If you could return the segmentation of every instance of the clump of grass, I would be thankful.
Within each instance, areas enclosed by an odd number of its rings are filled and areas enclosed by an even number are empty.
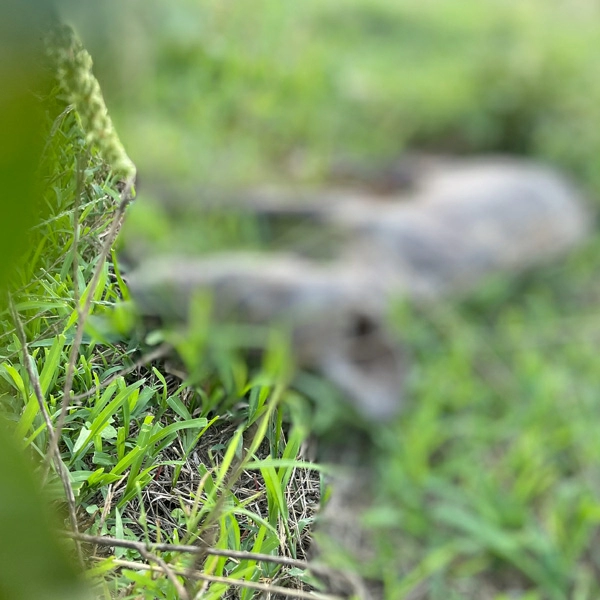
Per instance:
[[[124,336],[103,326],[126,314],[127,291],[113,253],[103,262],[104,240],[118,215],[121,198],[119,183],[95,149],[87,144],[76,113],[66,108],[51,124],[43,167],[46,186],[46,217],[30,234],[30,249],[14,279],[11,294],[14,311],[1,314],[3,333],[0,343],[0,378],[5,412],[14,425],[16,438],[42,470],[51,442],[49,426],[56,427],[65,397],[68,370],[72,369],[71,396],[59,442],[60,458],[66,467],[76,506],[75,529],[120,540],[196,545],[202,554],[167,550],[153,554],[149,562],[159,565],[160,574],[146,568],[147,553],[119,547],[107,559],[107,543],[86,545],[84,553],[99,591],[107,597],[193,597],[195,587],[206,586],[206,597],[224,597],[239,589],[242,598],[277,585],[301,589],[307,572],[301,559],[290,565],[251,558],[256,554],[304,559],[319,490],[319,476],[296,457],[307,431],[301,426],[283,426],[283,399],[291,393],[273,378],[243,371],[234,376],[218,377],[192,385],[164,371],[165,364],[134,329]],[[53,469],[46,486],[59,507],[72,512],[57,473]],[[76,356],[71,355],[88,297],[90,315]],[[233,424],[231,407],[246,398],[248,404]],[[244,559],[209,553],[215,549],[245,553]],[[148,350],[155,358],[152,365],[143,360]],[[306,502],[304,489],[316,497],[312,503]],[[24,344],[33,362],[28,370]],[[49,100],[49,112],[59,104]],[[198,583],[198,576],[215,580]]]

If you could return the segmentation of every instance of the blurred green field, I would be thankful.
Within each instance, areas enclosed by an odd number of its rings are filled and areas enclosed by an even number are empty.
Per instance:
[[[593,125],[598,121],[598,59],[592,50],[598,33],[598,9],[592,1],[486,0],[477,4],[456,0],[431,0],[415,3],[386,0],[308,0],[298,3],[271,0],[208,2],[189,0],[172,5],[155,1],[136,8],[119,7],[120,19],[109,13],[107,30],[113,34],[108,43],[94,42],[99,73],[122,135],[142,173],[159,171],[168,177],[192,177],[201,182],[240,183],[294,175],[307,178],[319,177],[335,155],[375,158],[396,156],[409,145],[458,152],[506,151],[538,155],[564,165],[597,186],[598,137]]]
[[[243,187],[270,182],[320,183],[340,156],[376,165],[412,149],[454,153],[507,152],[542,158],[570,173],[594,200],[600,192],[600,55],[593,50],[600,36],[600,9],[593,0],[487,0],[477,3],[455,0],[306,0],[294,3],[271,0],[187,0],[169,4],[151,1],[89,13],[73,6],[73,18],[94,57],[112,117],[140,175],[140,194],[130,213],[133,220],[145,219],[144,184],[159,179],[171,186]],[[600,402],[598,235],[563,263],[515,279],[491,281],[465,303],[446,302],[434,311],[397,304],[392,324],[414,354],[406,409],[396,422],[377,427],[355,421],[343,426],[367,429],[377,445],[377,504],[365,521],[376,533],[378,551],[375,560],[354,565],[362,574],[384,580],[386,599],[592,600],[600,597],[600,436],[597,431]],[[215,547],[305,557],[319,474],[307,475],[295,460],[310,423],[297,392],[280,386],[276,346],[255,371],[238,359],[223,363],[200,386],[182,386],[165,361],[135,370],[72,408],[62,440],[63,457],[72,474],[83,522],[90,532],[141,540],[190,541],[198,530],[212,532]],[[65,114],[57,123],[45,161],[50,218],[34,232],[32,248],[14,294],[54,419],[61,395],[79,295],[88,287],[116,191],[99,157],[86,148],[74,114]],[[72,388],[79,395],[128,366],[146,345],[144,332],[136,328],[126,341],[95,340],[101,317],[111,312],[128,293],[112,261],[104,267]],[[47,441],[40,415],[35,413],[10,315],[5,311],[0,349],[2,385],[12,393],[8,411],[33,454],[43,455]],[[170,580],[101,563],[96,581],[103,598],[176,598]],[[203,572],[250,581],[272,582],[298,589],[315,583],[302,571],[249,561],[207,557]],[[168,248],[170,240],[195,235],[196,223],[160,223],[160,215],[146,231]],[[202,598],[259,598],[260,592],[213,584]],[[72,209],[78,152],[85,151],[84,195],[76,214]],[[117,559],[138,559],[136,552],[120,548]],[[75,224],[79,223],[79,246],[71,248]],[[339,418],[334,412],[316,417],[329,422]],[[59,498],[58,480],[51,480],[50,490]],[[188,565],[165,553],[176,567]],[[70,275],[75,254],[79,275]],[[268,405],[274,394],[283,404]],[[244,456],[243,444],[257,453]]]

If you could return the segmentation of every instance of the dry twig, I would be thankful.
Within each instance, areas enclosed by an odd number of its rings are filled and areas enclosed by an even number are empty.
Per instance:
[[[176,570],[173,570],[162,558],[151,553],[146,550],[140,550],[141,554],[146,560],[155,562],[166,575],[176,589],[178,597],[182,600],[189,600],[189,596],[185,588],[177,578]]]
[[[86,534],[67,532],[63,532],[65,536],[84,542],[100,546],[125,548],[139,551],[164,552],[173,552],[195,554],[203,554],[240,560],[250,560],[258,562],[267,562],[293,568],[311,571],[316,574],[331,575],[331,569],[323,566],[311,564],[302,560],[286,557],[260,553],[216,548],[204,548],[194,545],[188,545],[164,543],[148,543],[132,540],[120,539],[108,536],[97,536]]]
[[[99,281],[104,264],[109,254],[122,222],[126,208],[133,198],[132,191],[133,182],[127,182],[121,196],[121,200],[117,207],[112,221],[101,249],[92,279],[89,285],[88,293],[83,306],[78,301],[76,308],[78,315],[77,326],[67,366],[61,411],[57,420],[53,435],[50,440],[46,462],[46,473],[49,467],[50,458],[57,450],[59,440],[71,400],[71,393],[76,363],[84,332],[85,323],[89,314],[93,296]]]
[[[26,335],[22,323],[11,296],[9,294],[10,311],[21,346],[23,355],[23,361],[41,413],[47,428],[49,437],[52,440],[56,434],[54,430],[50,416],[46,408],[43,394],[38,376],[33,367],[33,359],[29,353]],[[52,453],[48,453],[49,460],[54,460],[56,467],[64,489],[67,500],[70,524],[74,532],[78,534],[78,526],[76,512],[76,505],[75,498],[68,471],[62,460],[58,447],[59,446],[55,446]],[[75,543],[80,564],[83,565],[83,556],[79,542],[75,537]]]
[[[306,592],[263,583],[204,574],[198,571],[185,571],[177,569],[171,569],[174,574],[212,583],[219,583],[232,586],[257,590],[269,594],[278,594],[290,598],[302,600],[342,600],[341,597],[332,595]],[[161,569],[142,563],[118,559],[113,559],[113,564],[120,567],[140,570],[161,571]]]

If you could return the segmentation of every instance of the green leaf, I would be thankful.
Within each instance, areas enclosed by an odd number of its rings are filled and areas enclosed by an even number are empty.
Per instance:
[[[43,367],[39,377],[40,386],[45,399],[51,386],[51,385],[57,376],[61,362],[62,355],[66,339],[63,334],[59,334],[54,339],[49,351],[46,353]]]

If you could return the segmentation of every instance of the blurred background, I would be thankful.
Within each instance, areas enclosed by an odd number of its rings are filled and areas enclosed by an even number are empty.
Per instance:
[[[328,184],[339,164],[377,169],[410,150],[470,155],[503,152],[542,159],[568,173],[596,202],[600,189],[600,53],[600,5],[594,0],[301,0],[205,0],[63,3],[65,18],[74,24],[95,61],[95,70],[120,137],[138,169],[140,193],[128,216],[133,237],[141,233],[164,249],[193,240],[206,251],[239,242],[235,226],[218,237],[209,220],[169,220],[157,202],[179,193],[191,201],[211,190],[244,189],[267,183]],[[388,598],[567,600],[600,598],[600,439],[597,428],[600,403],[598,235],[566,261],[527,276],[490,282],[464,303],[445,302],[434,310],[398,305],[394,310],[394,326],[414,358],[407,382],[407,408],[399,418],[376,431],[376,506],[364,519],[376,535],[375,559],[357,564],[364,573],[385,581]],[[52,177],[47,178],[57,218],[47,225],[24,279],[39,278],[32,304],[24,284],[19,311],[35,313],[27,333],[42,347],[53,347],[60,331],[72,336],[74,294],[66,253],[72,238],[78,148],[86,146],[75,115],[65,114],[51,147]],[[72,458],[71,467],[79,471],[77,503],[91,515],[93,532],[140,536],[140,506],[128,497],[124,530],[118,507],[104,514],[107,482],[89,474],[100,465],[115,469],[122,456],[106,438],[101,457]],[[98,199],[93,226],[85,230],[81,282],[89,281],[109,213],[104,178],[106,169],[92,149],[87,149],[86,193]],[[190,411],[203,417],[224,397],[233,407],[250,378],[245,365],[227,365],[214,377],[211,406],[196,390],[178,389]],[[140,336],[107,358],[90,343],[76,392],[86,391],[95,380],[115,371],[144,345]],[[231,517],[220,541],[250,551],[261,532],[252,521]],[[303,555],[308,545],[304,529],[282,541],[274,527],[268,534],[268,551]],[[184,539],[184,511],[167,503],[160,526],[174,539]],[[93,308],[97,313],[126,297],[126,288],[116,286],[107,265],[105,287]],[[67,457],[89,417],[85,404],[77,407],[65,436]],[[304,429],[288,445],[277,429],[267,450],[275,456],[295,457]],[[209,448],[224,449],[234,428],[218,420]],[[152,382],[136,420],[156,414],[157,378]],[[115,585],[114,594],[147,594],[151,579],[132,592],[127,575]],[[11,325],[5,325],[4,358],[18,364]],[[192,418],[186,411],[166,412],[166,406],[157,411],[164,423]],[[64,358],[57,355],[53,387],[60,398]],[[31,173],[41,149],[23,144]],[[17,148],[27,137],[15,130],[5,148]],[[12,393],[14,422],[27,415]],[[266,511],[277,526],[285,519],[273,509],[272,495]],[[158,449],[144,464],[149,474],[161,458]],[[128,418],[114,412],[115,427],[129,427]],[[150,476],[140,481],[149,488],[163,483]],[[195,483],[183,492],[197,504]],[[191,456],[197,437],[178,458]],[[189,472],[195,477],[204,463],[196,461]],[[251,392],[251,404],[258,396],[258,383]],[[41,371],[46,354],[36,354]],[[51,322],[39,324],[38,312]],[[301,527],[312,524],[312,511]],[[28,107],[19,113],[26,123]]]
[[[326,184],[336,164],[383,165],[409,150],[471,155],[500,152],[539,158],[564,170],[595,199],[600,191],[600,55],[594,50],[600,35],[600,5],[593,0],[420,0],[305,0],[296,3],[277,0],[189,0],[176,3],[119,4],[100,15],[73,11],[74,18],[96,62],[96,69],[119,133],[139,171],[140,189],[152,197],[154,180],[162,180],[174,189],[248,188],[262,183]],[[399,306],[394,321],[415,360],[408,379],[408,407],[399,420],[376,434],[379,457],[376,509],[366,517],[379,547],[372,563],[359,559],[361,571],[384,579],[391,598],[524,598],[530,600],[597,597],[600,560],[594,546],[600,520],[600,446],[595,424],[600,407],[597,343],[600,335],[597,239],[569,260],[525,278],[492,282],[459,307],[446,302],[434,312]],[[166,249],[176,240],[202,237],[206,230],[198,220],[168,222],[160,211],[151,216],[139,201],[129,216],[152,239],[164,239]]]
[[[117,128],[139,169],[141,190],[146,179],[161,178],[175,186],[242,187],[271,182],[323,183],[340,160],[379,166],[409,150],[467,154],[503,152],[540,158],[566,171],[595,199],[600,191],[600,55],[594,50],[600,35],[600,5],[593,0],[425,0],[414,2],[396,0],[210,1],[189,0],[176,3],[147,2],[134,8],[120,4],[116,13],[108,11],[110,41],[94,38],[98,28],[81,20],[81,31],[92,52]],[[409,379],[408,409],[397,423],[377,435],[380,461],[379,507],[369,516],[379,544],[375,565],[359,567],[386,580],[392,598],[592,598],[598,592],[597,575],[600,562],[593,546],[600,514],[600,446],[594,426],[600,406],[597,391],[600,384],[597,245],[595,241],[569,261],[526,278],[487,286],[468,303],[455,308],[446,304],[434,314],[399,308],[395,323],[416,360]],[[151,235],[174,238],[172,226],[151,228]]]
[[[474,3],[463,0],[427,0],[420,2],[385,0],[305,0],[301,3],[272,0],[186,0],[173,4],[154,0],[142,3],[105,3],[90,10],[83,2],[69,10],[94,57],[97,73],[120,133],[139,169],[142,183],[145,174],[223,184],[253,183],[281,179],[315,180],[327,173],[332,161],[348,157],[376,161],[397,156],[408,147],[460,153],[499,151],[536,155],[565,166],[593,186],[600,187],[600,177],[595,161],[600,149],[596,125],[600,110],[597,54],[593,50],[600,27],[600,7],[591,0],[486,0]]]

